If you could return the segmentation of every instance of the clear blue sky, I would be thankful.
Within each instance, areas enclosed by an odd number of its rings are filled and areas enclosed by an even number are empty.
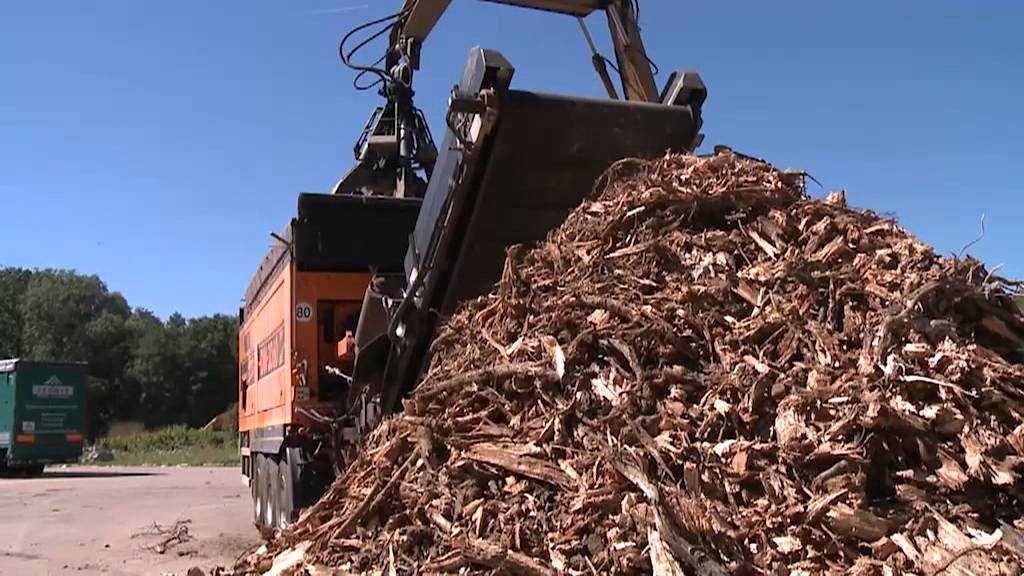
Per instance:
[[[351,145],[378,97],[350,90],[351,74],[337,62],[339,36],[353,25],[397,9],[399,0],[5,2],[0,9],[0,265],[70,268],[99,275],[137,307],[194,315],[232,311],[269,243],[268,231],[280,229],[294,210],[297,191],[325,191],[351,164]],[[976,238],[982,213],[987,216],[987,234],[971,251],[1009,276],[1024,276],[1020,145],[1024,128],[1024,2],[727,2],[644,0],[641,21],[651,55],[663,69],[698,68],[710,90],[705,116],[706,147],[720,142],[783,166],[807,169],[828,189],[846,188],[853,204],[896,215],[904,225],[947,254]],[[499,48],[517,67],[516,87],[588,95],[602,94],[580,35],[571,18],[463,0],[456,0],[425,47],[423,68],[417,79],[418,99],[438,135],[441,110],[471,45]],[[603,43],[607,27],[596,14],[589,25]]]

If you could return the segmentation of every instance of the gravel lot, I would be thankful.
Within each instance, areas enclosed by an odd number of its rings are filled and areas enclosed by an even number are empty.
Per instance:
[[[194,565],[208,571],[213,566],[231,564],[238,555],[259,542],[259,535],[251,521],[251,503],[247,488],[241,482],[238,468],[178,467],[159,468],[75,467],[48,469],[40,478],[0,478],[0,575],[70,574],[91,575],[185,574]],[[187,531],[181,542],[171,541],[162,554],[157,551],[170,534],[160,532],[176,526]]]

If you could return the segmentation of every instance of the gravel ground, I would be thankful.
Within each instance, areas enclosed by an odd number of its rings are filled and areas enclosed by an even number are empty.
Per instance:
[[[252,522],[251,500],[237,467],[165,467],[141,468],[77,466],[49,469],[40,478],[0,478],[0,575],[70,574],[83,575],[182,574],[195,565],[207,571],[214,566],[231,564],[237,556],[260,541]],[[171,535],[165,531],[176,527],[184,542],[171,541],[161,555],[159,545]]]

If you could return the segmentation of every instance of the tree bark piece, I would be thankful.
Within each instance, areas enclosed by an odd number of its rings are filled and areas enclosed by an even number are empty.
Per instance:
[[[523,450],[516,450],[489,443],[480,443],[470,447],[463,455],[467,459],[495,466],[516,474],[555,485],[566,490],[571,490],[573,485],[572,479],[556,465],[546,460],[530,456],[523,455]]]
[[[528,377],[550,382],[557,382],[559,378],[557,373],[552,369],[532,363],[519,363],[485,368],[468,372],[438,383],[424,383],[416,398],[422,401],[429,401],[445,395],[457,389],[473,383],[487,380],[506,379],[518,377]]]
[[[481,539],[468,538],[461,545],[462,555],[468,562],[498,570],[502,573],[529,576],[555,576],[556,572],[541,561]]]

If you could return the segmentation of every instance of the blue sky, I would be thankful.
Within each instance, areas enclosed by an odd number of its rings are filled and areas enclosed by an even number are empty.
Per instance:
[[[167,315],[176,310],[188,315],[235,311],[246,284],[269,244],[269,231],[280,229],[294,210],[297,191],[324,191],[351,166],[351,145],[378,97],[350,89],[352,74],[337,62],[337,42],[349,27],[398,8],[399,0],[107,2],[5,2],[0,9],[0,265],[70,268],[99,275],[133,304]],[[711,93],[705,109],[706,146],[723,143],[783,166],[804,168],[828,189],[845,188],[852,203],[892,215],[943,253],[955,252],[978,236],[981,216],[986,215],[986,237],[970,251],[1011,277],[1024,277],[1020,227],[1024,197],[1019,171],[1024,83],[1024,2],[728,2],[644,0],[640,19],[650,54],[663,69],[696,68]],[[426,45],[416,93],[438,136],[443,106],[471,45],[500,49],[517,67],[515,87],[596,96],[602,93],[575,22],[570,18],[465,0],[456,0]],[[606,25],[596,14],[589,26],[605,47]]]

